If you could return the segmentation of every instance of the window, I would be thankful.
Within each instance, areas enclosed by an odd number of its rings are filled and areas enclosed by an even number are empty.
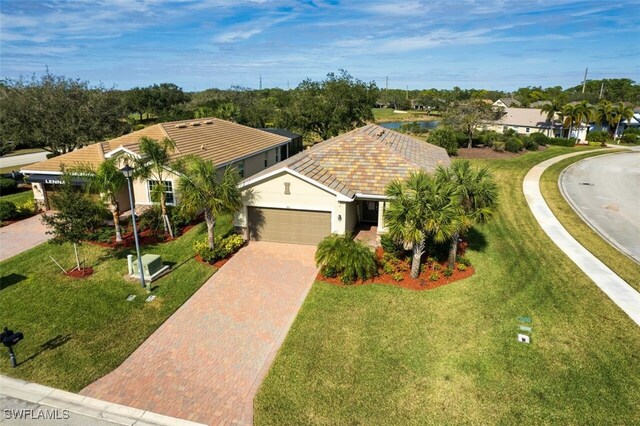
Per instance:
[[[170,181],[163,181],[164,189],[166,196],[166,203],[170,205],[174,205],[175,201],[172,182]],[[156,203],[160,201],[155,194],[154,191],[159,184],[159,182],[154,180],[149,180],[148,182],[149,198],[152,202]]]
[[[528,133],[530,132],[530,128],[528,127],[526,127],[525,132]]]
[[[238,173],[241,178],[244,178],[245,174],[244,163],[244,161],[240,161],[236,163],[235,164],[236,168]]]
[[[268,167],[268,152],[265,152],[264,157],[264,166],[265,168]]]

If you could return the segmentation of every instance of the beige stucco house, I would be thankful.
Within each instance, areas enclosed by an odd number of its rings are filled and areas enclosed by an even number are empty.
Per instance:
[[[411,171],[422,170],[433,172],[439,165],[446,166],[451,163],[444,149],[400,133],[371,124],[320,143],[263,171],[243,180],[240,184],[243,196],[243,209],[234,217],[234,225],[244,230],[247,239],[306,244],[316,244],[323,238],[332,233],[342,234],[354,232],[360,224],[375,228],[379,234],[385,232],[385,227],[383,214],[386,206],[385,188],[393,180],[406,178]]]
[[[527,135],[537,132],[541,132],[550,137],[560,137],[567,136],[568,129],[564,129],[561,121],[557,113],[551,121],[547,120],[547,114],[540,109],[532,108],[503,108],[503,114],[500,119],[485,123],[483,127],[486,130],[493,130],[502,133],[508,129],[514,130],[519,134]],[[586,143],[586,137],[588,126],[585,122],[580,125],[573,128],[571,137],[578,139],[579,143]]]
[[[122,159],[122,166],[127,156],[140,157],[139,144],[140,137],[146,136],[158,140],[169,138],[174,142],[176,147],[170,156],[176,160],[190,153],[212,161],[221,169],[229,165],[236,166],[243,177],[249,177],[301,151],[302,147],[302,137],[281,129],[257,129],[214,118],[200,119],[176,121],[157,124],[105,142],[95,143],[69,153],[27,166],[21,170],[32,185],[35,198],[41,209],[51,209],[48,195],[59,186],[63,168],[69,168],[79,164],[86,164],[95,167],[108,158],[115,157]],[[135,206],[152,205],[151,190],[158,182],[138,179],[133,184]],[[179,195],[176,191],[178,176],[169,169],[165,183],[168,205],[179,203]],[[130,210],[127,190],[125,186],[118,197],[119,211]]]

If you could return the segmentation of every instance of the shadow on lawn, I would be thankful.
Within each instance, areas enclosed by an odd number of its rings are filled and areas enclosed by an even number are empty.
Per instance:
[[[467,232],[465,236],[469,245],[468,248],[470,250],[480,252],[484,252],[487,246],[487,241],[483,233],[482,233],[475,228],[470,228]]]
[[[44,352],[47,351],[56,349],[61,346],[67,343],[71,339],[71,334],[64,335],[59,335],[40,345],[39,350],[18,364],[21,365],[26,363],[34,359]]]
[[[0,290],[2,290],[18,283],[26,279],[27,277],[23,275],[12,273],[8,275],[0,278]]]

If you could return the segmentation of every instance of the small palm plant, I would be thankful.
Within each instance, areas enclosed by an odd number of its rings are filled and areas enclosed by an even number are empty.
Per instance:
[[[343,283],[350,283],[358,279],[369,279],[377,274],[377,265],[375,255],[372,249],[363,242],[353,240],[351,236],[347,235],[339,235],[333,234],[323,239],[318,246],[315,257],[317,266],[321,268],[322,273],[326,276],[333,275],[333,273],[339,274]]]
[[[222,174],[219,174],[213,162],[193,155],[188,155],[174,166],[181,174],[178,184],[179,192],[181,199],[180,208],[192,213],[203,211],[207,227],[209,249],[214,249],[215,237],[214,233],[216,220],[219,215],[235,213],[242,205],[240,192],[237,185],[240,178],[235,167],[227,167]]]
[[[116,242],[122,242],[122,237],[119,216],[119,207],[117,197],[118,192],[127,184],[126,179],[122,172],[117,168],[117,160],[114,158],[110,158],[101,163],[96,169],[88,164],[80,165],[69,170],[74,174],[78,174],[89,179],[84,187],[90,192],[99,193],[101,199],[110,211],[112,215],[115,229]]]
[[[154,188],[151,195],[153,199],[159,200],[165,233],[169,233],[173,238],[171,226],[167,212],[166,190],[164,183],[170,174],[168,167],[171,162],[171,153],[175,148],[175,144],[170,138],[165,138],[160,141],[145,136],[140,139],[139,151],[142,157],[134,159],[136,173],[136,177],[147,179],[155,180],[157,183]]]

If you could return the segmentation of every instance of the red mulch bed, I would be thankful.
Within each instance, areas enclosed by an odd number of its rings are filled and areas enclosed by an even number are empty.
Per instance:
[[[150,245],[167,242],[174,240],[180,236],[183,235],[197,225],[203,221],[202,216],[194,222],[178,230],[178,234],[173,238],[166,236],[161,232],[159,233],[155,233],[150,230],[139,232],[139,241],[141,246]],[[123,241],[121,242],[115,242],[115,235],[110,242],[86,241],[90,244],[108,248],[118,248],[131,247],[135,246],[135,239],[132,231],[130,228],[128,233],[122,235]]]
[[[200,263],[207,265],[212,266],[218,269],[224,265],[227,261],[231,259],[235,253],[234,253],[225,258],[224,258],[212,263],[206,261],[199,255],[195,255],[196,260]]]
[[[79,270],[75,269],[66,273],[65,275],[69,277],[76,278],[85,278],[93,274],[93,272],[94,272],[92,267],[86,267]]]
[[[410,276],[410,264],[403,260],[398,262],[403,266],[404,271],[399,272],[403,279],[399,281],[393,278],[392,274],[387,274],[380,267],[378,271],[379,275],[371,279],[365,280],[358,280],[351,284],[343,284],[339,277],[333,278],[328,278],[319,273],[316,278],[317,280],[341,287],[348,287],[375,284],[385,284],[412,290],[429,290],[444,286],[469,277],[474,274],[475,270],[472,266],[468,266],[465,271],[459,271],[456,265],[451,276],[447,277],[443,276],[443,272],[447,267],[447,262],[435,262],[432,264],[422,263],[422,265],[427,265],[424,271],[415,279]],[[434,272],[438,272],[441,277],[436,281],[430,281],[429,276]],[[381,262],[384,252],[379,246],[376,250],[376,255]],[[441,269],[437,271],[432,268],[434,264],[439,264]]]

